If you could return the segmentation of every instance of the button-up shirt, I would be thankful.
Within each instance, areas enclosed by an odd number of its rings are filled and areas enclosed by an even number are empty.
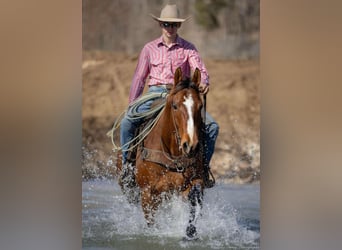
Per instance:
[[[161,84],[173,84],[174,80],[174,74],[177,68],[180,67],[185,78],[190,76],[190,71],[198,68],[201,73],[201,82],[209,84],[209,76],[205,66],[199,55],[197,50],[194,45],[178,36],[177,36],[176,41],[171,46],[167,46],[163,41],[162,37],[148,43],[144,46],[140,54],[130,89],[129,100],[130,103],[136,99],[142,94],[145,84],[148,78],[148,85],[151,86]]]

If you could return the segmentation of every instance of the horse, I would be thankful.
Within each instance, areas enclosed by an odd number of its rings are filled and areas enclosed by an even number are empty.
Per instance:
[[[196,238],[197,232],[195,223],[202,208],[204,183],[203,184],[204,166],[203,156],[204,152],[204,123],[202,115],[203,103],[199,90],[199,85],[201,81],[201,75],[199,69],[195,69],[192,80],[188,79],[184,80],[181,69],[177,68],[174,75],[174,83],[172,88],[166,98],[164,108],[161,112],[160,116],[153,128],[138,147],[135,157],[135,182],[140,194],[140,199],[143,212],[148,226],[153,225],[155,213],[163,200],[165,194],[176,194],[181,196],[189,203],[190,209],[189,220],[186,229],[186,239],[192,239]]]

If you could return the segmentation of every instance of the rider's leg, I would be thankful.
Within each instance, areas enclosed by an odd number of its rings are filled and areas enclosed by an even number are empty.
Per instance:
[[[121,186],[123,192],[127,198],[130,203],[136,203],[139,199],[139,194],[135,180],[135,166],[131,163],[127,161],[128,154],[130,145],[130,143],[134,138],[136,129],[140,126],[144,119],[133,119],[132,109],[129,107],[124,117],[121,121],[120,132],[120,140],[122,151],[122,167],[119,178],[119,182]],[[149,109],[149,105],[144,103],[139,107],[137,111],[143,111]]]
[[[128,110],[125,115],[123,119],[121,120],[120,131],[120,140],[122,151],[122,160],[123,166],[126,162],[128,153],[129,143],[134,137],[136,128],[140,125],[138,120],[134,120],[130,118],[130,110]]]
[[[215,145],[216,141],[219,131],[219,127],[218,123],[214,120],[210,114],[206,113],[205,132],[205,146],[204,163],[205,169],[206,169],[204,181],[205,186],[208,188],[212,187],[214,185],[214,181],[210,180],[209,175],[210,166],[209,164],[215,149]]]
[[[206,113],[205,132],[205,142],[206,146],[205,155],[205,163],[209,165],[211,159],[215,149],[215,145],[216,141],[219,131],[219,127],[218,123],[214,120],[210,114]]]
[[[128,151],[130,151],[130,142],[134,139],[136,128],[137,130],[144,120],[143,118],[136,118],[136,114],[133,114],[133,108],[129,107],[122,120],[121,119],[120,134],[120,140],[122,151],[122,167],[119,178],[119,182],[122,188],[123,192],[127,197],[129,202],[134,203],[139,200],[139,194],[136,182],[135,181],[135,165],[127,161]],[[149,100],[144,102],[137,107],[134,112],[140,114],[150,110],[152,104],[154,100]],[[161,89],[156,87],[150,87],[148,92],[165,92],[165,89]]]

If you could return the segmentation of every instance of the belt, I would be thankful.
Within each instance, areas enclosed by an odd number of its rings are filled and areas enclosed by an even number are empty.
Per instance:
[[[158,83],[155,85],[151,85],[154,86],[162,88],[169,90],[171,90],[173,86],[173,84],[171,83]]]

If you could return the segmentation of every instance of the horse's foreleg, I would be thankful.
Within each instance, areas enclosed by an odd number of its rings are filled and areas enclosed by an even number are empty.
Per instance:
[[[186,234],[189,239],[193,239],[197,234],[197,229],[196,231],[195,223],[197,219],[200,214],[201,208],[202,210],[203,193],[201,184],[197,183],[192,186],[188,195],[189,202],[190,206],[190,214],[189,221],[188,225],[186,229]]]
[[[151,189],[149,186],[148,188],[144,188],[141,193],[142,208],[144,213],[145,218],[148,226],[152,226],[154,223],[154,217],[159,204],[160,204],[160,198],[155,198],[158,196],[152,195]]]

